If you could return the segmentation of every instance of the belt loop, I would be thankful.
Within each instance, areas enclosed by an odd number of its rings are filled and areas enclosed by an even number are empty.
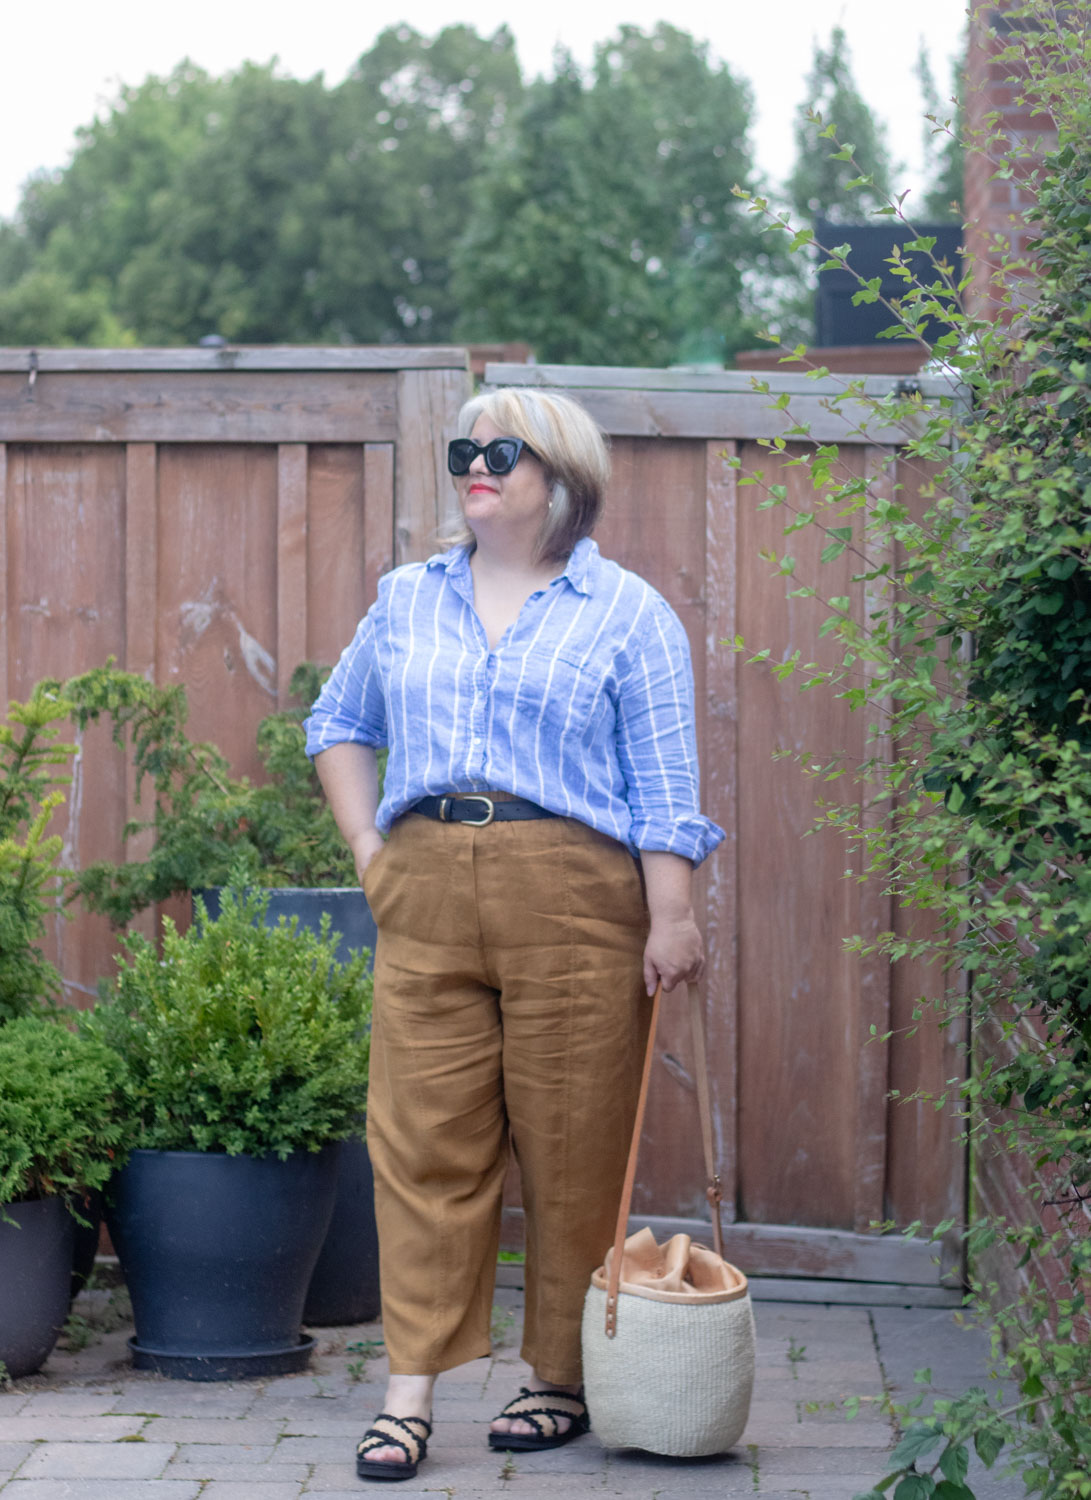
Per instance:
[[[445,795],[440,798],[439,802],[438,815],[439,821],[447,823],[449,820],[448,815],[449,811],[450,797]]]

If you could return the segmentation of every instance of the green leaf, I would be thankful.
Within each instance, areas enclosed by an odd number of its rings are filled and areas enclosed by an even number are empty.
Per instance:
[[[895,1448],[890,1459],[891,1465],[896,1468],[908,1467],[920,1457],[935,1449],[943,1442],[943,1434],[932,1425],[919,1423],[911,1426]]]
[[[834,541],[829,543],[823,548],[820,559],[821,563],[825,564],[830,562],[841,556],[847,550],[845,542]]]
[[[995,1434],[987,1430],[974,1432],[974,1445],[976,1453],[986,1467],[991,1467],[1000,1453],[1004,1445],[1003,1439]]]
[[[901,1480],[893,1492],[893,1500],[926,1500],[934,1494],[936,1486],[934,1480],[928,1475],[909,1473]]]
[[[976,1500],[974,1492],[965,1485],[948,1480],[944,1480],[937,1484],[934,1494],[934,1500]]]
[[[969,1452],[965,1444],[959,1444],[946,1448],[939,1460],[939,1467],[945,1478],[955,1484],[961,1484],[967,1475],[969,1464]]]
[[[1036,596],[1033,601],[1034,608],[1041,616],[1053,616],[1059,612],[1064,602],[1064,594],[1057,592]]]

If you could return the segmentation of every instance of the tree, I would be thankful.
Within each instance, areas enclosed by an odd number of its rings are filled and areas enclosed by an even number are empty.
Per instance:
[[[732,186],[753,177],[746,132],[751,110],[750,89],[685,33],[661,22],[650,35],[630,25],[596,49],[591,78],[585,78],[567,53],[557,53],[553,78],[534,84],[507,147],[497,151],[475,192],[470,221],[455,256],[455,287],[465,309],[458,329],[465,338],[525,338],[543,359],[591,363],[665,364],[683,358],[723,359],[724,353],[754,341],[743,269],[768,266],[770,256],[752,221],[732,196]]]
[[[469,186],[523,88],[510,33],[504,28],[484,39],[468,27],[454,25],[430,41],[407,27],[386,30],[339,88],[283,77],[274,65],[249,65],[218,79],[185,62],[171,74],[122,91],[110,113],[82,131],[69,168],[36,180],[26,192],[15,223],[0,230],[0,338],[38,343],[118,341],[120,328],[144,343],[189,343],[210,332],[251,342],[441,340],[450,336],[455,310],[448,290],[450,250],[465,214]],[[65,297],[38,321],[41,295],[22,280],[31,273],[55,277]]]
[[[838,26],[832,31],[828,50],[815,43],[805,102],[797,108],[794,129],[796,162],[786,188],[795,211],[804,219],[858,220],[886,203],[891,190],[891,166],[883,125],[877,122],[857,88],[852,74],[849,50],[844,30]],[[835,127],[838,141],[852,144],[855,163],[832,159],[838,148],[818,131],[815,125]],[[848,184],[861,177],[871,179],[851,188]]]
[[[965,153],[963,142],[965,113],[959,90],[963,58],[957,58],[953,65],[952,96],[948,101],[941,101],[922,38],[916,66],[925,108],[925,117],[922,136],[928,183],[917,216],[924,222],[960,221]]]

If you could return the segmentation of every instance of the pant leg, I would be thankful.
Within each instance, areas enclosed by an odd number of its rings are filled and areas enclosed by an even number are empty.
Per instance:
[[[480,920],[501,988],[504,1096],[522,1179],[527,1245],[525,1326],[522,1355],[544,1378],[561,1384],[580,1381],[580,1314],[590,1275],[612,1241],[635,1112],[650,1009],[642,974],[647,915],[638,867],[625,847],[573,820],[551,820],[529,825],[497,825],[494,837],[479,837],[475,856]]]
[[[378,928],[368,1110],[368,1142],[375,1178],[384,1336],[393,1373],[433,1374],[490,1352],[489,1330],[500,1228],[501,1196],[507,1158],[507,1127],[501,1084],[502,1036],[498,994],[485,973],[473,893],[472,846],[463,829],[412,816],[399,822],[364,880]]]

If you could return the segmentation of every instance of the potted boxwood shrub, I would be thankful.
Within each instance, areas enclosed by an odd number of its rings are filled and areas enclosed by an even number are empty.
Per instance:
[[[121,1062],[102,1042],[73,1034],[60,1021],[28,1015],[0,1026],[0,1364],[12,1379],[36,1372],[47,1358],[68,1315],[73,1248],[73,1223],[68,1202],[104,1185],[122,1151]]]
[[[315,1342],[301,1333],[304,1300],[334,1204],[338,1143],[355,1132],[366,1100],[371,985],[363,958],[339,964],[327,925],[319,936],[291,922],[264,925],[266,897],[250,888],[225,891],[219,917],[212,919],[198,900],[194,924],[183,934],[165,920],[162,955],[140,934],[125,939],[112,999],[96,1007],[82,1023],[88,1034],[113,1049],[123,1064],[123,1086],[131,1115],[130,1157],[107,1191],[107,1219],[132,1299],[136,1332],[131,1345],[136,1366],[180,1378],[212,1380],[282,1373],[304,1367]]]
[[[328,915],[341,959],[374,947],[375,924],[305,748],[301,721],[329,670],[307,662],[294,671],[290,686],[296,708],[268,716],[258,728],[257,743],[266,778],[260,785],[235,776],[217,747],[191,741],[186,733],[187,702],[182,686],[162,688],[105,668],[71,680],[62,689],[80,726],[103,715],[112,721],[116,740],[132,752],[139,793],[151,791],[152,807],[125,832],[152,831],[155,845],[146,859],[119,865],[101,862],[79,873],[78,886],[86,903],[122,927],[144,908],[178,894],[199,893],[214,916],[229,873],[268,892],[267,921],[293,916],[316,933]],[[341,1152],[334,1212],[307,1296],[304,1321],[313,1324],[342,1324],[369,1320],[379,1311],[378,1249],[370,1164],[364,1139],[347,1140]]]

